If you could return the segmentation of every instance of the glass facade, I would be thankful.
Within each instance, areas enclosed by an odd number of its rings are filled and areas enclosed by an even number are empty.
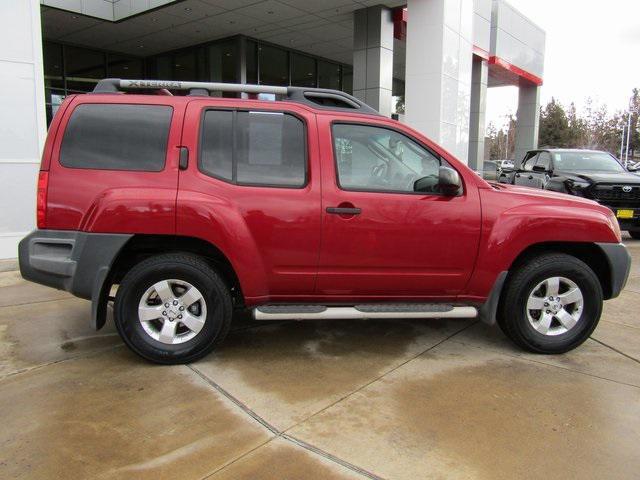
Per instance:
[[[84,93],[92,90],[100,79],[109,77],[126,78],[141,78],[144,74],[144,60],[136,57],[71,46],[45,41],[43,45],[43,58],[45,99],[47,122],[50,123],[51,119],[66,96],[73,93]]]
[[[43,47],[47,119],[49,123],[66,94],[90,92],[101,78],[135,78],[177,80],[210,81],[231,83],[244,81],[248,83],[257,84],[329,88],[352,92],[353,74],[352,67],[290,49],[240,36],[229,38],[144,58],[45,41]],[[243,54],[245,58],[244,69],[241,64]],[[242,79],[243,70],[246,78]]]

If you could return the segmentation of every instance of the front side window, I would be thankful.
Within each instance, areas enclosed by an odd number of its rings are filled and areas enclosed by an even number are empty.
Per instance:
[[[537,159],[537,153],[527,159],[523,164],[523,170],[526,171],[532,171],[533,167],[536,163]]]
[[[200,159],[200,168],[203,173],[237,184],[250,185],[293,187],[303,187],[306,182],[306,141],[304,123],[295,116],[280,112],[240,111],[227,111],[209,110],[204,114]]]
[[[537,167],[542,167],[545,171],[549,171],[551,168],[551,158],[549,153],[547,152],[541,152],[538,157],[536,164]]]
[[[332,129],[337,168],[338,182],[341,188],[349,190],[404,192],[413,192],[415,180],[426,177],[432,180],[432,192],[436,193],[441,160],[433,154],[409,138],[393,130],[372,126],[349,124],[335,124]]]
[[[154,105],[105,104],[82,104],[75,109],[66,127],[60,151],[60,162],[64,167],[91,169],[142,171],[160,171],[164,169],[172,110],[170,106]]]

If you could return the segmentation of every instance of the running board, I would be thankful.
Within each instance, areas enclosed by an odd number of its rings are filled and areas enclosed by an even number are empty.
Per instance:
[[[455,306],[447,304],[389,304],[385,305],[375,304],[362,304],[364,305],[330,307],[319,305],[279,305],[261,306],[253,309],[253,315],[256,320],[304,320],[327,319],[376,319],[439,318],[475,318],[478,314],[477,308],[470,306]]]

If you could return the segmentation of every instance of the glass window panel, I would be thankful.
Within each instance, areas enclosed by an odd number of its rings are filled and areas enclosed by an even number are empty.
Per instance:
[[[405,94],[405,82],[402,80],[395,78],[392,81],[392,96],[401,96]]]
[[[202,173],[232,181],[232,160],[233,124],[232,120],[233,112],[229,111],[208,110],[205,114],[202,127],[203,129],[199,164]]]
[[[108,54],[108,62],[107,66],[108,72],[108,76],[112,78],[123,78],[138,79],[143,77],[143,61],[140,59],[134,58],[116,54]]]
[[[258,84],[257,63],[257,44],[252,41],[246,41],[246,69],[247,83],[252,84]]]
[[[45,104],[47,123],[49,125],[58,108],[64,99],[66,94],[64,86],[63,67],[63,57],[62,46],[51,42],[44,42],[43,45],[44,86],[45,90]]]
[[[414,181],[426,177],[432,180],[432,190],[435,194],[441,160],[409,138],[393,130],[372,126],[345,124],[335,124],[332,129],[339,184],[341,188],[348,190],[383,191],[392,192],[413,192]]]
[[[347,93],[352,94],[353,90],[353,71],[352,67],[346,66],[342,66],[342,90]]]
[[[194,50],[180,52],[175,54],[173,58],[173,75],[172,80],[185,81],[192,81],[197,79],[196,54]]]
[[[103,52],[76,47],[64,46],[65,71],[67,83],[67,88],[71,91],[85,92],[93,89],[98,80],[106,77],[105,60],[105,56]]]
[[[173,79],[172,62],[171,56],[167,55],[163,55],[156,58],[155,64],[156,72],[156,78],[163,80],[169,80]]]
[[[260,76],[259,83],[267,85],[289,85],[288,64],[288,55],[287,51],[274,47],[261,44],[258,48],[260,72]]]
[[[549,153],[547,152],[541,152],[538,157],[538,159],[535,166],[542,167],[546,170],[550,170],[551,162],[551,157]]]
[[[306,154],[304,125],[302,121],[292,115],[274,112],[237,112],[236,153],[237,183],[277,186],[296,187],[303,186],[306,182]]]
[[[238,61],[235,42],[225,42],[208,46],[209,77],[212,82],[220,82],[233,83],[237,81],[237,61]]]
[[[60,45],[48,42],[44,42],[43,47],[43,59],[45,79],[62,80],[63,74],[63,69],[62,46]]]
[[[291,53],[291,85],[306,87],[316,87],[316,62],[314,58],[296,53]]]
[[[340,65],[320,60],[318,62],[318,86],[321,88],[333,89],[340,90],[340,80],[341,74],[340,69]]]
[[[73,168],[144,171],[159,171],[164,168],[168,136],[172,113],[172,108],[167,106],[151,105],[102,104],[82,104],[75,109],[64,134],[60,154],[60,164]]]

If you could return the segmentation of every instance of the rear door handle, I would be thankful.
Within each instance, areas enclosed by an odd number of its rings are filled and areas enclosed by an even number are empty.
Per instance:
[[[357,215],[361,213],[361,209],[360,208],[352,207],[327,207],[326,212],[330,214],[349,215]]]

